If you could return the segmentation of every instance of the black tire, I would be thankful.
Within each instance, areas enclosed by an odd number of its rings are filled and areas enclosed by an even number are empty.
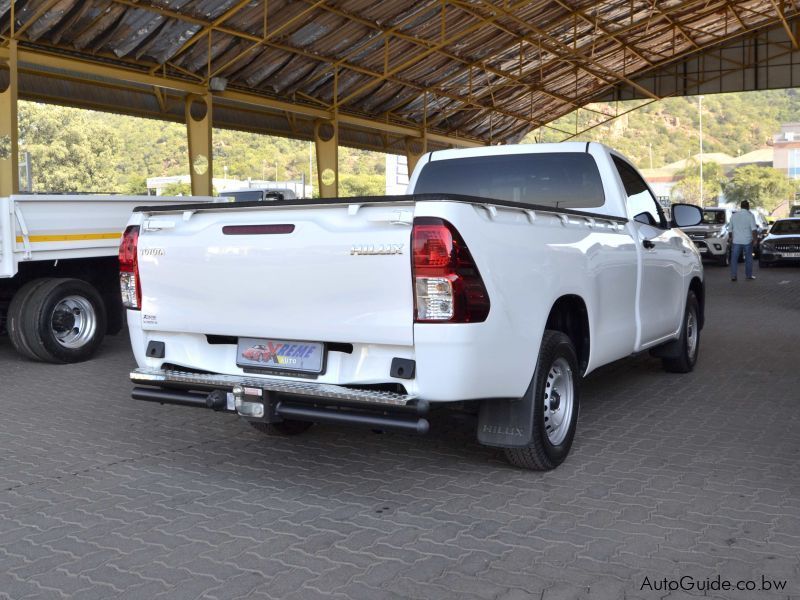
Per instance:
[[[529,470],[550,470],[555,468],[565,460],[570,450],[574,437],[578,420],[581,374],[575,349],[569,337],[558,331],[547,330],[543,336],[536,367],[531,383],[526,393],[533,405],[532,441],[528,446],[517,448],[505,448],[505,456],[512,465]],[[565,360],[568,366],[565,378],[570,380],[572,387],[572,405],[565,435],[557,444],[552,443],[547,431],[547,409],[545,403],[549,401],[552,407],[552,400],[548,395],[552,377],[551,370]]]
[[[718,257],[717,256],[717,261],[720,266],[725,267],[730,265],[731,256],[730,253],[730,249],[727,251],[722,255]]]
[[[759,259],[758,264],[759,268],[762,269],[768,268],[772,266],[771,263]]]
[[[38,288],[50,280],[46,278],[32,280],[20,288],[13,297],[8,310],[6,327],[8,331],[10,341],[17,352],[24,356],[33,360],[41,360],[32,348],[25,334],[25,330],[23,327],[23,311],[29,304],[29,300]]]
[[[675,358],[662,358],[662,364],[665,371],[677,373],[687,373],[692,371],[697,361],[700,346],[699,309],[699,303],[693,291],[688,291],[680,338],[678,342],[680,349],[680,355]],[[694,349],[691,350],[689,340],[693,337],[695,338]]]
[[[267,423],[252,421],[249,422],[252,427],[257,430],[268,435],[275,436],[292,436],[301,434],[305,432],[313,426],[313,422],[290,420],[286,420],[276,423]]]
[[[106,331],[106,314],[104,302],[95,288],[87,282],[76,279],[48,279],[31,294],[22,314],[22,325],[23,333],[31,349],[39,360],[54,363],[74,363],[87,360],[93,355],[102,341]],[[63,301],[77,303],[81,306],[68,310]],[[57,325],[60,329],[61,337],[53,330]],[[71,340],[73,326],[76,338]],[[57,307],[61,316],[60,321],[56,312]],[[77,321],[78,317],[84,321]]]

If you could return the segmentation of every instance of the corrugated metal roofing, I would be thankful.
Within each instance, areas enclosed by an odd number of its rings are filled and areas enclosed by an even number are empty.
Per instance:
[[[797,3],[774,0],[606,0],[599,2],[563,0],[525,0],[518,2],[479,0],[435,0],[383,2],[379,0],[17,0],[13,28],[21,47],[123,66],[208,86],[211,77],[225,77],[229,89],[417,128],[489,143],[515,141],[532,129],[553,120],[624,84],[636,89],[635,77],[750,31],[783,23],[789,28],[798,11]],[[182,110],[150,96],[145,86],[120,95],[99,84],[80,84],[71,79],[26,76],[26,94],[79,103],[179,119]],[[398,143],[364,128],[350,128],[342,142],[385,147]],[[274,132],[310,136],[308,122],[300,127],[283,113],[275,114]],[[0,0],[0,45],[12,35],[10,0]],[[267,127],[241,116],[236,118],[223,102],[222,119],[252,130]]]

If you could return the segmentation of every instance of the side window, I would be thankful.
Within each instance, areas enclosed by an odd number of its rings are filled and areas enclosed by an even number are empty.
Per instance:
[[[630,213],[636,221],[656,227],[665,228],[666,224],[662,210],[650,192],[645,182],[636,170],[630,165],[616,156],[612,156],[614,162],[624,186],[627,198],[627,203]]]

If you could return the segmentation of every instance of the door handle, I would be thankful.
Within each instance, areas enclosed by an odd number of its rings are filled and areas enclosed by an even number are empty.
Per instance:
[[[651,241],[647,239],[643,240],[642,244],[645,249],[651,249],[655,248],[655,244]]]

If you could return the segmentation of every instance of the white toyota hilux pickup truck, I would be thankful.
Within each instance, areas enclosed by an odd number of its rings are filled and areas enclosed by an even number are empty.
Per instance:
[[[674,204],[669,223],[646,183],[626,158],[597,143],[565,143],[438,151],[422,156],[411,178],[407,196],[138,207],[120,243],[121,286],[137,368],[131,374],[133,398],[237,413],[268,434],[298,434],[317,421],[424,433],[429,429],[428,411],[446,406],[475,407],[479,442],[504,449],[511,464],[533,469],[553,469],[567,457],[576,431],[581,379],[600,366],[647,349],[662,359],[667,371],[689,372],[696,363],[704,314],[703,268],[695,245],[677,228],[701,222],[700,208]]]

